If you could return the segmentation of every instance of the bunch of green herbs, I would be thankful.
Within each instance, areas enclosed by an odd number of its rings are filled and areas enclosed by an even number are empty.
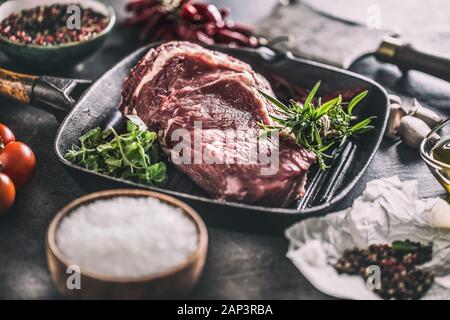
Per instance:
[[[294,136],[298,144],[315,153],[319,165],[321,170],[329,168],[325,160],[334,158],[329,153],[332,147],[339,148],[346,142],[349,137],[366,132],[374,128],[371,125],[372,118],[367,118],[359,122],[354,123],[357,117],[352,114],[354,109],[367,94],[367,90],[362,92],[357,95],[348,103],[343,102],[341,95],[322,104],[321,98],[317,99],[317,105],[315,105],[315,96],[320,86],[320,80],[310,92],[303,104],[292,100],[286,105],[275,98],[261,91],[260,92],[265,98],[277,108],[277,114],[270,114],[276,125],[260,125],[268,131],[286,131]]]
[[[160,185],[164,184],[167,178],[165,162],[160,161],[156,132],[149,132],[142,120],[135,116],[130,116],[127,125],[127,132],[123,134],[118,134],[114,128],[110,128],[104,131],[99,127],[91,130],[79,138],[80,146],[75,145],[65,154],[65,158],[71,162],[92,171],[118,178],[136,181],[140,183],[151,185]]]

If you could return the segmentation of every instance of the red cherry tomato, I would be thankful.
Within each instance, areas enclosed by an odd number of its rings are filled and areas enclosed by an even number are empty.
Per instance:
[[[21,188],[30,181],[35,171],[36,164],[36,160],[35,156],[33,152],[28,146],[23,143],[19,142],[12,142],[7,144],[1,152],[0,150],[0,167],[3,166],[2,172],[10,177],[14,183],[17,190]]]
[[[0,215],[1,215],[7,212],[12,206],[14,202],[16,193],[15,188],[15,187],[12,181],[6,174],[0,173]]]
[[[3,143],[3,145],[6,145],[11,142],[15,141],[15,137],[13,133],[9,128],[2,124],[0,124],[0,143]]]

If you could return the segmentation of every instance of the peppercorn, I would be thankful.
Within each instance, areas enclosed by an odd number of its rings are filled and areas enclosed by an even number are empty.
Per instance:
[[[32,9],[27,9],[20,12],[11,14],[0,23],[0,36],[4,37],[13,42],[44,46],[50,46],[73,42],[85,41],[93,38],[108,26],[110,20],[105,16],[88,8],[81,8],[81,29],[68,30],[67,26],[67,22],[70,16],[67,12],[69,5],[64,5],[54,4],[49,6],[39,6]]]
[[[413,242],[408,239],[404,241],[394,241],[391,246],[384,244],[371,244],[368,249],[362,249],[356,248],[349,250],[345,250],[341,258],[335,263],[334,267],[339,274],[361,275],[366,281],[372,274],[368,269],[369,266],[376,265],[380,267],[381,275],[381,289],[373,289],[378,295],[384,299],[419,299],[430,289],[434,281],[434,275],[428,270],[417,269],[416,267],[431,260],[433,244],[423,245],[417,242]]]

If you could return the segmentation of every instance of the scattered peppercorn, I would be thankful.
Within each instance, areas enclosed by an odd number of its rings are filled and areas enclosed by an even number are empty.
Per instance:
[[[371,244],[368,249],[362,249],[356,248],[344,251],[343,255],[334,266],[339,274],[361,275],[366,281],[372,274],[368,272],[368,267],[374,265],[379,266],[381,273],[381,288],[373,290],[384,299],[420,299],[430,288],[434,281],[434,275],[430,272],[416,267],[431,260],[433,244],[431,242],[426,245],[411,241],[408,239],[404,241],[393,241],[392,246],[385,244]]]
[[[74,42],[86,41],[93,38],[108,26],[110,20],[105,16],[89,8],[82,8],[81,4],[76,4],[81,10],[80,25],[80,29],[68,29],[67,22],[72,13],[67,12],[70,5],[54,4],[49,6],[38,6],[32,9],[27,9],[10,15],[0,23],[0,35],[14,42],[25,44],[30,44],[42,46],[49,46]]]

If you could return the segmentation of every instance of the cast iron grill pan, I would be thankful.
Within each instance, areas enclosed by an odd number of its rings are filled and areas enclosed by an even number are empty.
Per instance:
[[[227,53],[250,64],[256,71],[266,75],[274,73],[285,78],[290,82],[311,89],[318,80],[322,81],[320,95],[345,89],[361,87],[369,89],[369,93],[357,110],[359,116],[364,117],[374,116],[374,130],[348,142],[339,151],[330,168],[322,173],[315,164],[308,174],[305,196],[288,207],[267,207],[230,202],[224,202],[213,199],[204,191],[197,186],[185,175],[169,165],[169,181],[163,189],[122,180],[91,172],[64,159],[64,155],[73,144],[77,144],[80,136],[93,128],[113,126],[119,130],[123,129],[124,122],[118,110],[123,81],[131,69],[149,49],[160,44],[160,42],[138,50],[120,62],[91,85],[88,81],[47,77],[40,77],[32,89],[31,100],[32,104],[50,111],[61,117],[65,116],[55,139],[55,151],[58,158],[70,171],[83,187],[90,191],[121,187],[131,188],[138,187],[166,193],[185,201],[196,209],[210,225],[256,232],[278,232],[290,224],[305,218],[322,215],[328,212],[347,196],[374,156],[382,139],[388,115],[388,98],[384,89],[374,81],[351,72],[298,58],[289,53],[278,52],[266,47],[255,49],[243,49],[219,47],[210,48]],[[77,100],[74,93],[84,91]]]

